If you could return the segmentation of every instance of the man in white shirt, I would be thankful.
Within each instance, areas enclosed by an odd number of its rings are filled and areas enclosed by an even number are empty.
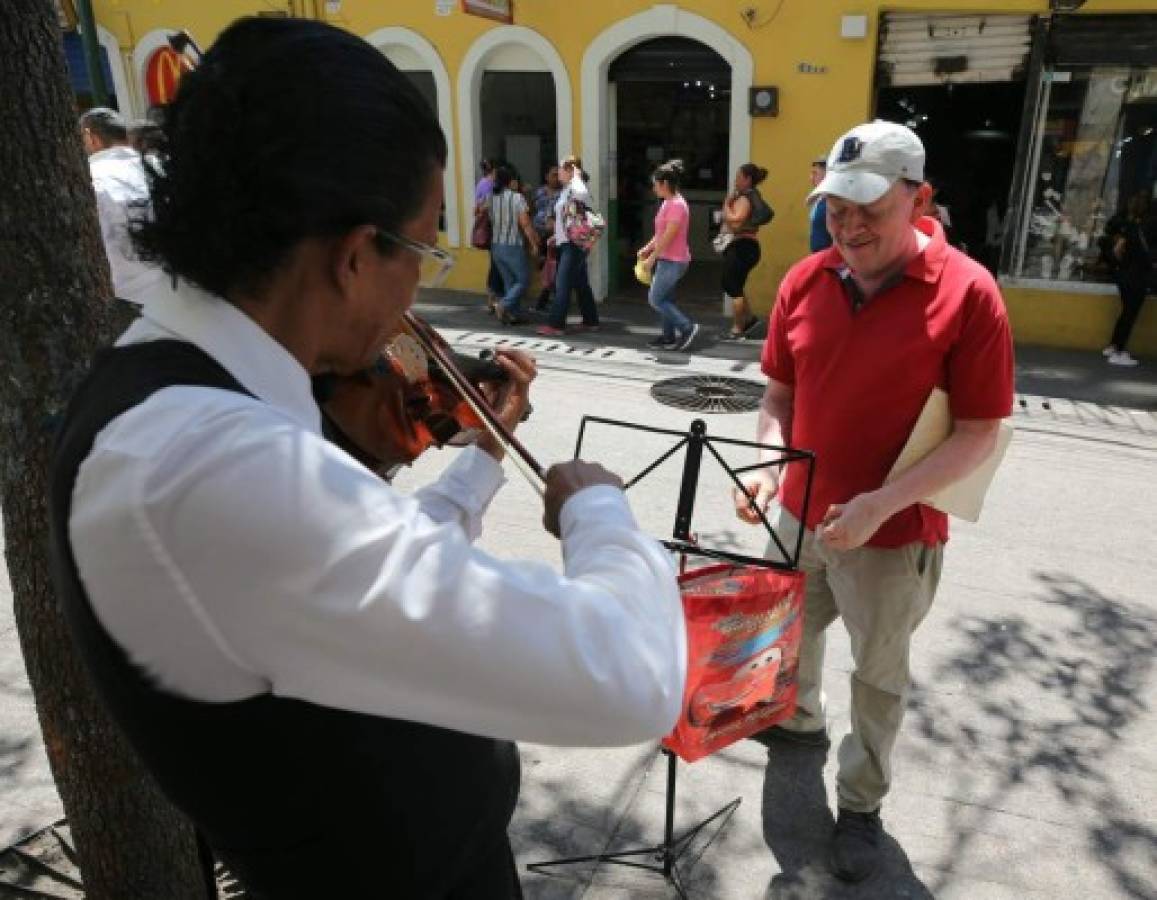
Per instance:
[[[631,744],[663,736],[681,710],[687,651],[681,604],[670,557],[635,522],[617,478],[595,464],[566,462],[546,474],[544,525],[560,539],[564,567],[495,557],[473,546],[486,507],[502,482],[502,447],[489,437],[462,451],[440,478],[410,496],[397,491],[324,437],[310,376],[358,377],[373,365],[422,285],[436,286],[453,260],[435,246],[447,144],[424,99],[378,50],[344,31],[313,21],[252,18],[233,23],[184,81],[166,121],[166,157],[154,185],[155,210],[136,242],[178,278],[177,289],[152,291],[138,320],[98,362],[65,416],[52,471],[53,570],[63,609],[100,695],[159,784],[257,899],[404,897],[410,900],[513,900],[521,895],[506,830],[519,789],[515,740],[586,746]],[[535,366],[529,356],[500,354],[510,385],[495,412],[511,428],[525,411]]]
[[[128,126],[118,112],[108,108],[95,108],[87,111],[80,118],[82,137],[89,161],[103,243],[110,267],[115,297],[139,304],[151,287],[163,279],[163,273],[157,268],[140,260],[131,243],[130,224],[146,212],[149,200],[149,192],[141,156],[130,143]]]

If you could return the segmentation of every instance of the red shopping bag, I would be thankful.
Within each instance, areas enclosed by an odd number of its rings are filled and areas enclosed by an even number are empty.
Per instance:
[[[663,746],[690,763],[794,715],[796,701],[799,651],[803,623],[804,573],[722,563],[688,572],[679,578],[688,637],[688,666],[683,711],[672,733],[663,740]]]

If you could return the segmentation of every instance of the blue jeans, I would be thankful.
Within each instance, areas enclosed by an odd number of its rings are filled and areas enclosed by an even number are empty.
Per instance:
[[[555,296],[549,312],[549,325],[560,330],[565,327],[572,289],[577,291],[579,306],[582,316],[583,324],[590,326],[599,324],[598,312],[589,282],[587,267],[587,252],[569,241],[558,246],[558,262],[555,283]]]
[[[675,289],[677,284],[687,271],[690,263],[659,259],[654,268],[648,298],[649,305],[658,312],[662,325],[662,338],[668,341],[672,341],[687,334],[693,326],[692,322],[675,304]]]
[[[512,316],[520,312],[520,302],[529,283],[529,266],[524,246],[520,244],[506,244],[494,243],[491,247],[491,257],[500,274],[503,287],[500,303],[504,311]]]

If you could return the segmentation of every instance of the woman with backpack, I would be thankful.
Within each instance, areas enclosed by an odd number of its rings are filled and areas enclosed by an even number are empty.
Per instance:
[[[761,253],[757,237],[758,228],[772,221],[773,212],[756,187],[764,181],[768,173],[766,169],[749,162],[739,167],[736,173],[733,192],[725,199],[722,210],[723,233],[731,236],[723,252],[724,267],[722,281],[723,291],[732,301],[732,326],[726,337],[735,340],[740,340],[750,335],[759,322],[745,296],[745,286],[748,276],[760,261]]]

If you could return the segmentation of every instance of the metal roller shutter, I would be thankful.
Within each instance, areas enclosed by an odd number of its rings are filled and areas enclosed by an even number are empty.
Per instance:
[[[1034,17],[1029,15],[969,15],[902,13],[884,13],[881,22],[877,80],[880,87],[1017,81],[1024,78],[1031,46]]]

